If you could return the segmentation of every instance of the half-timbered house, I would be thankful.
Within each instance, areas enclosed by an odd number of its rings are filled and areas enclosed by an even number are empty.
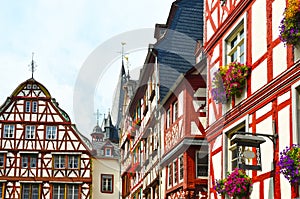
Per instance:
[[[6,100],[0,109],[0,197],[7,199],[62,199],[73,198],[88,199],[91,195],[91,185],[92,181],[91,168],[91,144],[76,128],[72,123],[67,113],[60,108],[58,102],[50,94],[46,87],[32,78],[20,84]]]
[[[131,98],[123,118],[121,141],[121,152],[122,194],[123,198],[145,198],[149,199],[166,198],[183,191],[201,189],[200,186],[206,187],[207,179],[207,169],[201,169],[202,173],[197,177],[194,157],[198,151],[207,154],[207,148],[203,147],[202,152],[199,147],[204,143],[204,128],[199,118],[205,119],[205,113],[201,113],[193,108],[193,103],[199,104],[198,100],[205,105],[205,93],[198,91],[201,86],[205,91],[205,83],[197,71],[190,71],[189,75],[183,76],[195,66],[195,48],[198,40],[202,40],[203,32],[203,2],[198,0],[177,0],[172,4],[168,19],[166,24],[157,24],[154,35],[157,41],[154,45],[149,45],[148,51],[143,68],[142,68],[135,93]],[[168,176],[168,164],[172,165],[172,169],[178,181],[170,186],[166,184]],[[193,83],[193,88],[185,88],[185,81],[180,83],[182,76],[191,78],[190,80],[200,78]],[[184,145],[188,144],[192,145],[187,151],[184,147],[176,148],[180,144]],[[185,163],[183,178],[177,175],[182,168]],[[182,110],[186,108],[194,113],[190,115]],[[199,159],[205,160],[206,156],[201,154]],[[202,166],[207,168],[205,161]],[[193,137],[198,140],[193,143]],[[175,119],[170,118],[172,113]],[[177,159],[176,155],[183,157]],[[189,137],[184,141],[185,136]],[[187,120],[183,119],[187,115]]]
[[[290,45],[285,46],[279,39],[279,27],[287,1],[277,0],[205,0],[205,19],[204,48],[209,58],[208,67],[208,127],[206,132],[209,145],[209,198],[221,198],[214,189],[215,179],[222,179],[235,168],[247,163],[245,167],[246,173],[251,177],[253,184],[251,198],[292,198],[299,197],[299,187],[290,184],[279,172],[278,160],[280,151],[294,143],[299,145],[299,97],[300,73],[298,49]],[[249,66],[251,71],[244,86],[238,95],[228,95],[231,90],[223,90],[226,94],[222,97],[212,90],[217,88],[216,81],[219,68],[223,69],[229,64],[238,62]],[[253,139],[262,138],[266,141],[260,145],[260,150],[252,147],[238,147],[234,141],[238,134],[248,134],[242,139]],[[253,155],[247,156],[247,151]]]

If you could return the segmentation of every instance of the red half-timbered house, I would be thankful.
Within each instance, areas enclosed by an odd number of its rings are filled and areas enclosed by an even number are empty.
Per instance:
[[[164,125],[163,145],[161,163],[163,174],[166,178],[162,186],[165,186],[165,198],[192,198],[199,199],[207,196],[208,162],[208,146],[205,133],[206,123],[206,60],[202,59],[199,63],[185,74],[180,76],[176,82],[170,90],[173,91],[168,93],[162,102],[163,110]]]
[[[262,144],[260,150],[261,157],[258,161],[258,151],[250,148],[255,154],[257,158],[242,159],[242,161],[255,166],[261,166],[260,170],[245,170],[253,182],[253,187],[251,198],[292,198],[299,197],[299,190],[297,186],[290,185],[288,181],[280,174],[278,165],[279,153],[287,146],[294,144],[299,144],[299,96],[300,74],[298,48],[290,45],[285,46],[280,40],[278,27],[283,16],[282,14],[288,1],[273,0],[205,0],[205,19],[204,48],[209,58],[208,65],[208,127],[206,132],[209,145],[209,198],[221,198],[214,189],[215,180],[225,178],[228,172],[232,171],[238,164],[238,158],[235,154],[244,154],[245,148],[237,153],[237,148],[232,139],[237,131],[248,132],[250,136],[263,138],[267,141]],[[212,90],[217,86],[212,83],[220,67],[227,65],[232,62],[237,62],[246,64],[251,67],[251,72],[240,95],[233,95],[224,101],[215,99]]]
[[[32,78],[20,84],[8,98],[0,108],[0,197],[7,199],[62,199],[73,198],[88,199],[91,195],[91,185],[92,181],[91,170],[91,146],[87,138],[78,132],[75,125],[71,123],[69,116],[59,106],[55,99],[51,97],[50,92],[41,84]]]

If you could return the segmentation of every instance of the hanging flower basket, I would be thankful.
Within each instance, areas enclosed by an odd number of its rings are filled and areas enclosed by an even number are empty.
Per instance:
[[[229,174],[227,178],[219,180],[216,180],[216,185],[215,183],[214,189],[220,194],[224,196],[227,195],[232,198],[246,199],[250,198],[251,193],[253,184],[251,178],[247,175],[246,174],[244,170],[236,168],[231,173],[227,173]]]
[[[286,179],[291,183],[299,183],[300,181],[300,146],[295,144],[290,147],[286,147],[281,153],[280,151],[280,159],[278,164],[280,168],[280,173],[283,174]]]
[[[288,0],[288,3],[286,8],[283,14],[283,19],[282,19],[279,27],[280,33],[280,37],[281,41],[288,45],[293,44],[291,45],[296,45],[300,43],[300,1],[298,0]]]
[[[212,96],[216,103],[226,103],[230,97],[235,96],[240,97],[244,88],[246,84],[246,81],[250,74],[251,68],[251,67],[245,64],[242,64],[238,62],[232,62],[225,66],[220,66],[220,67],[217,72],[214,73],[214,76],[212,82]]]

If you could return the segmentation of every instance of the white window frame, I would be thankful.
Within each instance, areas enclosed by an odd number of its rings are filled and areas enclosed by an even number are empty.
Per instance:
[[[171,112],[170,107],[166,112],[166,129],[168,129],[171,125]]]
[[[239,130],[244,127],[246,132],[249,132],[249,115],[246,115],[246,116],[237,121],[223,130],[224,134],[223,139],[224,137],[223,151],[225,152],[224,155],[223,162],[224,168],[223,172],[225,173],[230,172],[233,170],[231,164],[232,166],[232,155],[230,151],[230,150],[234,149],[234,144],[231,148],[230,141],[230,137],[232,134],[233,133]]]
[[[53,199],[65,199],[66,189],[66,184],[53,184],[53,189],[52,193],[53,195]]]
[[[225,45],[225,63],[228,64],[232,62],[236,62],[245,63],[246,61],[246,30],[245,21],[247,20],[242,19],[239,23],[238,21],[238,25],[234,27],[234,28],[226,38],[224,41]],[[237,55],[235,61],[234,59],[233,61],[231,56],[235,53],[233,52],[237,52]],[[236,38],[237,39],[237,43],[232,47],[231,45],[232,41]],[[243,46],[243,51],[241,54],[241,46]],[[243,31],[243,37],[241,37],[241,31]],[[241,58],[243,55],[243,60],[241,60]]]
[[[31,102],[29,101],[25,101],[25,112],[29,113],[31,109]]]
[[[32,101],[32,111],[33,113],[37,113],[38,107],[38,102],[36,101]]]
[[[168,174],[167,179],[168,179],[168,183],[167,184],[168,188],[172,187],[173,183],[173,172],[172,163],[170,163],[167,167]]]
[[[12,138],[14,137],[15,129],[15,125],[9,124],[5,124],[3,128],[4,128],[3,133],[3,138]]]
[[[21,168],[30,168],[34,169],[37,168],[38,157],[37,154],[31,154],[23,153],[25,154],[21,154]]]
[[[46,139],[50,139],[50,140],[58,138],[57,137],[57,126],[47,126],[46,129]]]
[[[175,101],[173,104],[173,122],[177,120],[178,116],[178,101]]]
[[[69,184],[67,184],[67,196],[66,194],[67,199],[78,199],[79,197],[79,185]]]
[[[54,165],[54,169],[65,169],[66,167],[66,155],[54,155],[53,158]]]
[[[184,160],[183,155],[180,155],[178,159],[178,179],[179,183],[182,182],[183,182],[184,176]],[[182,168],[181,165],[181,160],[182,162]],[[179,177],[182,175],[182,178]]]
[[[33,125],[27,125],[25,131],[25,138],[28,139],[34,139],[35,137],[35,126]]]
[[[114,187],[113,189],[114,184],[113,186],[113,180],[114,176],[111,174],[101,174],[101,192],[104,193],[113,193]]]
[[[173,162],[172,168],[173,172],[173,186],[177,185],[178,181],[178,176],[179,178],[178,173],[178,164],[177,159],[174,161]]]
[[[79,161],[80,163],[79,159],[79,155],[68,155],[68,169],[78,169],[79,167]]]
[[[110,148],[105,148],[105,156],[111,157],[112,155],[112,149]]]

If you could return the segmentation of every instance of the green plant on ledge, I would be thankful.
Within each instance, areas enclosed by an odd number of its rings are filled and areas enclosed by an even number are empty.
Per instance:
[[[283,19],[282,19],[279,27],[280,33],[280,37],[281,41],[285,43],[287,45],[295,45],[299,44],[300,40],[300,1],[298,0],[288,0],[288,3],[283,14],[284,15]]]

